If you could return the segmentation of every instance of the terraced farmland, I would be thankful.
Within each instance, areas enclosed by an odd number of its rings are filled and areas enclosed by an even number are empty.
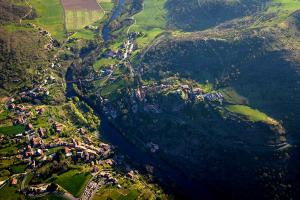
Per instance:
[[[103,17],[104,13],[104,12],[99,6],[96,0],[89,0],[85,1],[81,0],[77,0],[73,1],[69,0],[61,0],[62,4],[64,8],[65,14],[65,24],[67,31],[72,31],[81,29],[88,25],[92,24],[93,22],[97,21]]]
[[[65,20],[67,32],[68,31],[78,30],[84,28],[85,26],[89,25],[98,20],[103,16],[103,13],[97,10],[92,11],[84,10],[73,10],[69,11],[66,11],[65,14]]]

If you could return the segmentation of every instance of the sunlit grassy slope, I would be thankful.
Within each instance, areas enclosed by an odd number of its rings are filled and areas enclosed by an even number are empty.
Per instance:
[[[32,7],[36,9],[39,16],[39,17],[32,21],[34,23],[44,28],[50,32],[54,37],[60,40],[64,38],[65,34],[64,25],[64,18],[63,9],[61,5],[59,0],[31,0],[30,3]]]
[[[253,122],[264,122],[269,124],[273,124],[274,122],[275,121],[264,113],[260,112],[259,110],[253,109],[247,106],[241,105],[229,105],[231,106],[226,106],[226,109],[231,112],[234,113],[235,113]]]
[[[143,10],[137,14],[133,16],[135,20],[135,23],[128,29],[131,31],[137,31],[141,32],[145,35],[137,40],[137,41],[140,46],[143,47],[150,43],[155,37],[161,33],[162,33],[166,26],[166,16],[167,12],[165,8],[165,6],[166,0],[145,0],[144,3]]]
[[[83,191],[88,182],[91,177],[91,175],[87,173],[87,174],[80,172],[76,170],[71,170],[69,171],[64,173],[58,176],[56,181],[55,182],[68,191],[75,196],[79,196]]]
[[[255,26],[271,26],[276,25],[280,23],[285,21],[292,13],[300,9],[300,1],[298,0],[272,0],[268,5],[266,10],[265,13],[266,14],[270,14],[268,15],[274,14],[274,17],[272,17],[265,21],[266,20],[259,19],[255,24]]]
[[[94,38],[94,33],[90,30],[89,30],[84,29],[80,30],[73,34],[70,38],[82,39],[89,40],[95,39]]]

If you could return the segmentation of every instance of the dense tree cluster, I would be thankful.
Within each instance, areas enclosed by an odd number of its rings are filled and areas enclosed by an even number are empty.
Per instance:
[[[10,22],[17,22],[18,20],[22,18],[27,19],[33,19],[38,16],[34,9],[31,10],[31,8],[24,6],[15,5],[10,3],[10,1],[4,0],[0,0],[0,24],[2,24]]]
[[[141,0],[130,0],[131,3],[129,4],[131,5],[129,14],[132,15],[138,12],[142,9],[142,5],[143,1]]]
[[[18,87],[31,86],[34,82],[34,80],[39,80],[40,77],[33,72],[37,71],[37,67],[45,65],[45,61],[47,61],[48,56],[46,51],[41,51],[46,43],[45,38],[40,37],[38,33],[34,31],[21,31],[10,32],[0,28],[0,68],[1,72],[0,85],[0,89],[7,91],[15,90],[17,86]]]
[[[166,7],[168,10],[169,27],[175,27],[190,31],[211,27],[221,23],[225,21],[244,16],[249,15],[262,9],[263,9],[266,1],[254,0],[241,0],[239,1],[233,0],[173,0],[168,0]]]

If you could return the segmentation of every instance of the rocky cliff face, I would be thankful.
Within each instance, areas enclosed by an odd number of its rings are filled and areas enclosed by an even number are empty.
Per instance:
[[[190,36],[185,38],[178,38],[163,42],[149,50],[145,55],[143,59],[144,65],[144,78],[160,80],[163,79],[166,73],[173,75],[179,74],[183,77],[192,79],[199,82],[203,82],[208,80],[220,88],[229,86],[235,88],[238,93],[247,98],[250,104],[259,109],[271,115],[276,119],[281,120],[291,133],[295,132],[299,128],[297,124],[295,116],[300,116],[296,101],[300,98],[299,93],[300,88],[299,81],[299,65],[294,55],[300,52],[296,49],[291,54],[290,47],[281,43],[282,38],[277,38],[279,34],[289,34],[275,31],[269,32],[254,32],[250,34],[240,35],[231,34],[224,36],[215,36],[215,40],[210,38],[205,35]]]
[[[286,151],[278,151],[279,148],[284,147],[286,140],[285,133],[264,123],[256,123],[246,122],[227,114],[222,115],[218,107],[209,105],[201,105],[185,104],[184,102],[175,100],[170,97],[160,97],[157,103],[161,109],[161,113],[146,112],[142,109],[147,103],[139,103],[139,111],[136,113],[128,113],[124,116],[117,117],[114,121],[121,129],[126,136],[136,143],[137,146],[144,146],[152,151],[150,144],[154,144],[158,146],[160,150],[154,152],[154,156],[160,156],[175,167],[181,170],[188,176],[194,179],[205,183],[220,198],[244,199],[261,198],[262,191],[252,192],[254,189],[268,187],[269,182],[261,179],[260,176],[267,176],[275,170],[278,173],[283,173],[281,162],[287,158]],[[276,181],[285,184],[283,179],[276,177]],[[283,191],[278,195],[285,196],[287,191]],[[271,198],[272,194],[268,193],[266,198]],[[177,106],[181,110],[173,110]],[[178,102],[172,104],[167,102]]]
[[[257,198],[262,199],[262,193],[265,199],[282,198],[291,195],[291,188],[288,187],[290,179],[286,177],[286,161],[289,157],[290,149],[289,141],[297,142],[290,128],[296,125],[296,121],[284,119],[283,115],[297,115],[298,109],[294,110],[295,99],[297,94],[299,77],[295,69],[295,63],[287,59],[286,50],[273,48],[276,34],[266,37],[264,33],[245,35],[228,35],[213,39],[199,36],[195,37],[177,38],[166,40],[148,51],[143,58],[142,63],[138,67],[143,69],[142,77],[143,81],[153,81],[161,84],[168,78],[176,76],[201,83],[207,80],[213,84],[216,89],[221,89],[225,87],[232,87],[241,94],[248,99],[249,104],[266,112],[276,119],[281,119],[284,125],[290,125],[286,133],[284,128],[278,123],[272,125],[262,122],[253,123],[236,117],[223,109],[227,102],[222,104],[214,103],[195,103],[184,100],[176,94],[169,94],[148,93],[143,101],[137,100],[137,111],[119,115],[114,121],[123,131],[126,136],[130,138],[138,144],[145,144],[153,143],[159,145],[159,151],[155,153],[196,179],[206,182],[217,195],[231,199],[250,199]],[[148,105],[155,106],[154,111],[143,109]],[[287,101],[294,103],[289,106]],[[283,107],[274,105],[279,103]],[[128,107],[133,106],[130,102]]]

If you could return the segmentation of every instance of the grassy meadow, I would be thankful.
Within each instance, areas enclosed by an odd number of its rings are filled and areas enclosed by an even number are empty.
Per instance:
[[[226,109],[231,112],[240,115],[248,120],[252,122],[265,122],[269,124],[271,124],[275,121],[274,120],[264,113],[259,111],[260,110],[253,109],[247,106],[241,105],[229,105],[231,106],[226,106]]]
[[[293,12],[300,9],[300,1],[298,0],[273,0],[271,5],[268,9],[267,12],[270,13],[276,13],[276,17],[269,22],[269,23],[274,24],[280,23],[287,19]]]
[[[79,30],[85,27],[86,26],[91,24],[99,20],[104,16],[104,12],[99,9],[100,10],[66,10],[65,13],[65,19],[66,27],[67,31],[74,31]]]
[[[279,12],[277,13],[281,14],[285,13],[288,14],[297,10],[300,9],[300,1],[296,0],[273,0],[268,9],[268,12]]]
[[[88,183],[91,177],[92,177],[90,173],[87,174],[83,172],[79,172],[78,170],[70,170],[58,176],[55,182],[72,194],[78,197],[83,191],[85,187]]]
[[[110,59],[105,58],[97,60],[94,64],[94,68],[95,70],[99,70],[105,67],[107,67],[111,65],[117,64],[117,60],[115,59]]]
[[[133,16],[136,22],[130,27],[129,28],[129,32],[138,31],[143,33],[144,35],[141,37],[137,39],[137,44],[138,43],[140,47],[144,47],[148,44],[157,36],[164,31],[167,22],[166,21],[166,16],[167,12],[165,8],[164,8],[166,1],[167,0],[145,0],[143,10],[137,14]]]
[[[263,26],[272,26],[280,24],[286,20],[292,13],[300,9],[300,1],[296,0],[271,0],[267,6],[265,12],[267,14],[275,14],[274,17],[270,18],[271,19],[264,20],[260,18],[254,23],[254,28]]]
[[[20,189],[20,180],[19,180],[17,185],[15,186],[13,186],[9,184],[7,184],[0,189],[0,200],[12,200],[21,199],[21,195],[18,192],[19,187]]]
[[[95,36],[93,32],[94,31],[83,29],[81,30],[80,30],[73,34],[70,38],[83,39],[87,40],[91,40],[95,38],[94,36]]]
[[[25,130],[25,126],[23,125],[18,125],[14,126],[6,126],[0,127],[0,136],[1,134],[5,135],[9,135],[10,136],[15,135],[21,133],[23,133]]]
[[[31,0],[30,3],[37,11],[39,17],[32,21],[34,23],[44,28],[50,32],[56,39],[61,40],[65,37],[64,20],[64,14],[62,5],[61,5],[59,0],[49,0],[45,1],[41,0]]]
[[[103,11],[110,12],[111,12],[114,6],[114,2],[113,4],[112,0],[97,0],[98,4],[102,5],[100,6],[105,10]]]

